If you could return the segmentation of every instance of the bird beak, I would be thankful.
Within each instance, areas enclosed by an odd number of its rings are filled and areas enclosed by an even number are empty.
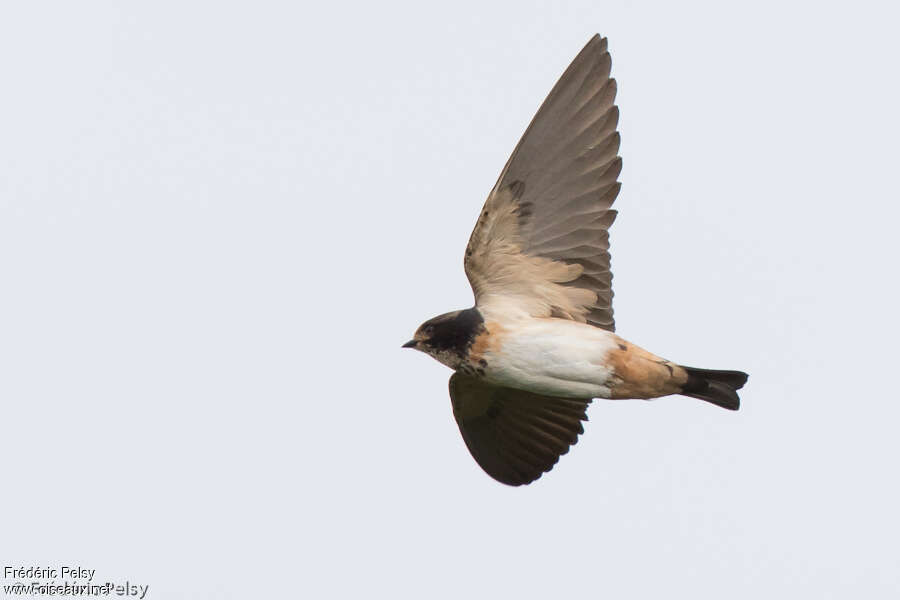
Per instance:
[[[402,348],[414,348],[418,345],[416,340],[411,340],[402,345]]]

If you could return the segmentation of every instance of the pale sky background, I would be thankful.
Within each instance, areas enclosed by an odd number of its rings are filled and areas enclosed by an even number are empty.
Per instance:
[[[0,452],[2,459],[0,559],[5,566],[89,566],[100,581],[150,584],[149,598],[895,598],[900,585],[898,330],[898,16],[888,2],[752,2],[739,9],[722,2],[492,2],[452,3],[92,2],[6,3],[0,13]],[[509,488],[492,481],[469,456],[450,413],[446,367],[400,347],[422,320],[473,302],[462,267],[463,248],[484,199],[524,128],[565,67],[595,31],[608,36],[618,88],[624,167],[612,248],[617,326],[623,336],[679,363],[750,372],[738,414],[687,398],[592,404],[584,437],[551,473],[527,488]]]

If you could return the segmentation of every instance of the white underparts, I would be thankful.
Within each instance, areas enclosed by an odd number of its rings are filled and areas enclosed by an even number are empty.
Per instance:
[[[618,338],[611,332],[585,324],[563,319],[518,319],[514,322],[503,323],[502,339],[484,354],[487,363],[484,378],[494,384],[555,396],[577,398],[610,398],[613,373],[606,356],[617,346]]]

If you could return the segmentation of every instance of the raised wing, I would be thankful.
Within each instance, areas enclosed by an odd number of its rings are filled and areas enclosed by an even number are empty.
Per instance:
[[[557,398],[488,384],[477,378],[455,373],[449,383],[453,412],[464,440],[471,454],[486,473],[501,483],[516,486],[530,483],[552,468],[583,431],[582,421],[587,421],[586,409],[591,400]]]
[[[608,229],[617,214],[611,208],[621,185],[616,181],[620,172],[618,110],[614,103],[617,83],[609,76],[611,63],[606,40],[595,35],[573,61],[543,103],[504,168],[481,213],[466,250],[465,269],[475,295],[477,305],[486,306],[496,300],[511,302],[531,315],[568,318],[614,331]]]

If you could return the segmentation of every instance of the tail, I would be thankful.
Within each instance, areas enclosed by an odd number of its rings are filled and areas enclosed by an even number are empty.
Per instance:
[[[736,390],[741,389],[748,379],[748,374],[739,371],[698,369],[689,367],[682,367],[687,371],[688,379],[679,393],[686,396],[700,399],[730,410],[739,410],[740,400]]]

